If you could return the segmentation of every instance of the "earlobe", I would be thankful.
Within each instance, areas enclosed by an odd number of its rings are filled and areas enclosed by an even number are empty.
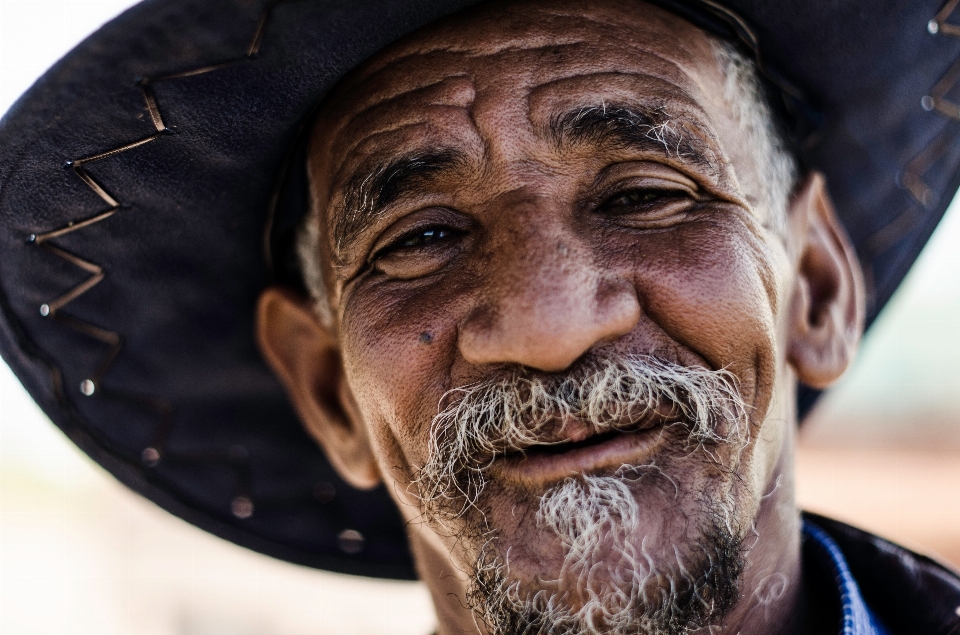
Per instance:
[[[339,474],[350,484],[361,489],[371,489],[381,482],[374,452],[344,376],[342,363],[335,335],[319,322],[308,300],[289,290],[271,286],[261,294],[257,307],[256,322],[258,344],[265,359],[285,388],[306,429],[321,447]]]
[[[801,382],[815,388],[824,388],[840,377],[854,357],[862,335],[864,319],[864,288],[860,266],[851,243],[837,217],[827,192],[824,177],[818,173],[811,173],[799,187],[790,205],[790,225],[797,243],[797,273],[790,310],[790,328],[787,350],[787,358]]]

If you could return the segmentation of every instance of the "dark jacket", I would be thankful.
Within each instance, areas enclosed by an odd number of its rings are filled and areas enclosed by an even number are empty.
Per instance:
[[[960,635],[960,575],[942,564],[926,556],[917,554],[881,538],[837,521],[807,513],[803,519],[822,528],[838,545],[867,605],[889,631],[890,635]]]

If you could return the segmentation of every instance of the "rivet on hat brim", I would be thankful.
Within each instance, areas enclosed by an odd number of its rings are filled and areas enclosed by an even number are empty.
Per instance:
[[[159,463],[161,456],[159,451],[153,447],[146,447],[141,454],[142,461],[149,467],[154,467]]]
[[[337,537],[340,549],[346,553],[353,555],[362,551],[364,545],[365,539],[361,533],[352,529],[347,529],[340,532]]]
[[[251,517],[254,512],[254,505],[250,498],[243,496],[236,496],[231,502],[231,511],[234,516],[241,519],[246,519]]]

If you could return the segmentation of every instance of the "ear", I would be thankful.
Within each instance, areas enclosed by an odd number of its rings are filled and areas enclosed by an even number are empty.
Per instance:
[[[858,348],[863,331],[865,298],[862,271],[851,243],[838,219],[826,189],[825,179],[821,173],[811,173],[801,184],[790,204],[789,216],[797,261],[797,273],[790,310],[790,328],[787,347],[787,360],[795,370],[800,381],[814,388],[825,388],[839,378],[851,362]]]
[[[289,290],[271,286],[261,293],[257,307],[256,324],[258,343],[264,357],[285,388],[306,429],[318,443],[342,478],[355,487],[367,490],[378,485],[381,479],[373,449],[345,377],[336,336],[318,320],[308,300]]]

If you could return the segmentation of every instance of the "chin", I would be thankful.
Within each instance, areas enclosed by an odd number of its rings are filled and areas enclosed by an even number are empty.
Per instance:
[[[671,462],[623,467],[608,474],[571,476],[538,493],[524,492],[515,487],[498,487],[492,482],[482,501],[471,524],[483,528],[467,538],[475,554],[468,600],[493,635],[512,633],[566,635],[597,633],[623,634],[678,635],[719,623],[739,598],[740,580],[744,567],[744,527],[751,523],[739,520],[735,479],[718,478],[705,468],[711,461],[695,450]]]

